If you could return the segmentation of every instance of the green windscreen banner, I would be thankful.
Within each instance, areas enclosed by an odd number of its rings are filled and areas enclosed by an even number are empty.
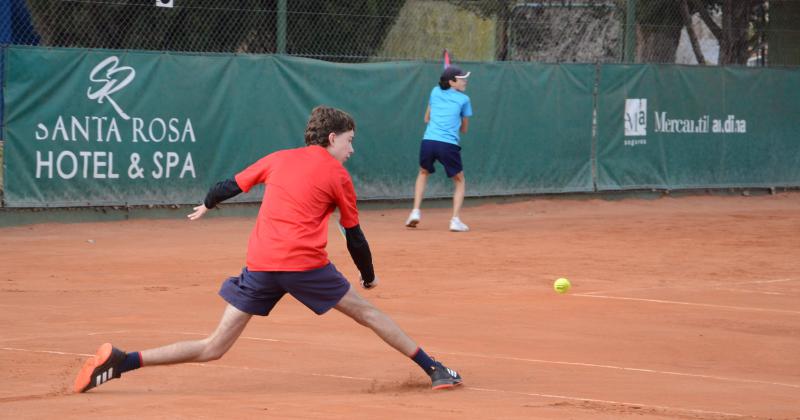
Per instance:
[[[778,68],[763,69],[642,65],[601,65],[598,94],[597,169],[597,190],[653,188],[668,189],[793,186],[800,185],[800,126],[797,122],[800,111],[800,69]]]
[[[212,184],[231,177],[269,152],[304,145],[304,129],[312,107],[322,104],[343,109],[356,119],[355,153],[347,163],[360,199],[411,198],[418,169],[419,145],[425,129],[423,118],[431,89],[435,86],[442,70],[441,64],[413,62],[341,64],[281,56],[168,54],[153,52],[111,51],[10,46],[5,51],[5,166],[4,205],[15,207],[82,206],[199,203]],[[469,196],[550,192],[591,191],[592,92],[595,73],[593,65],[547,65],[524,63],[462,63],[471,74],[468,89],[474,112],[468,133],[461,136],[462,155]],[[448,195],[453,187],[440,168],[431,178],[427,196]],[[240,201],[258,201],[259,191],[235,198]]]

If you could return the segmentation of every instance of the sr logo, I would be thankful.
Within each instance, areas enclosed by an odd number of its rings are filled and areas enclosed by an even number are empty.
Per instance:
[[[115,56],[111,56],[102,61],[93,68],[89,77],[90,81],[100,85],[98,89],[93,92],[91,86],[87,90],[87,97],[91,100],[95,100],[101,104],[107,100],[121,118],[127,120],[131,119],[114,100],[111,95],[123,89],[133,81],[136,73],[132,67],[124,66],[119,66],[119,59]]]

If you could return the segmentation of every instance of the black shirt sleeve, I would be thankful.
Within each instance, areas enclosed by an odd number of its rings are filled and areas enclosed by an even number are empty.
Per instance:
[[[228,179],[218,183],[209,190],[204,200],[205,207],[209,209],[216,207],[216,205],[223,201],[231,198],[243,192],[242,191],[234,179]]]
[[[347,243],[347,248],[356,266],[360,272],[364,282],[369,283],[375,279],[374,269],[371,254],[368,243],[359,224],[353,227],[344,229]]]

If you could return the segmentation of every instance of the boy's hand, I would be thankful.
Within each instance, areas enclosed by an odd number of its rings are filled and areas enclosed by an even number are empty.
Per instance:
[[[206,208],[204,204],[201,204],[201,205],[194,207],[194,212],[188,215],[187,217],[191,220],[196,220],[202,217],[208,210],[208,208]]]
[[[361,286],[365,289],[370,289],[375,288],[378,284],[378,277],[376,276],[370,281],[369,282],[365,281],[359,274],[359,279]]]

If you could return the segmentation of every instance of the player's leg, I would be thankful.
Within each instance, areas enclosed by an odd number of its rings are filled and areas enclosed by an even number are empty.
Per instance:
[[[105,342],[93,357],[87,360],[76,378],[74,385],[75,392],[84,392],[115,378],[119,378],[121,374],[144,366],[161,365],[191,362],[204,362],[218,359],[227,352],[239,337],[253,315],[266,316],[286,292],[275,279],[276,274],[267,272],[251,272],[245,268],[238,277],[230,277],[223,282],[219,294],[228,304],[215,331],[210,335],[202,339],[179,342],[161,347],[137,352],[126,353]]]
[[[421,213],[420,208],[427,182],[428,176],[431,174],[425,169],[420,167],[415,184],[414,201],[413,208],[408,217],[405,223],[406,226],[414,228],[418,225],[421,219]]]
[[[451,178],[454,184],[453,207],[453,219],[460,219],[460,211],[463,204],[465,193],[466,184],[464,172],[462,171],[457,174]]]
[[[449,144],[444,144],[440,160],[445,168],[447,176],[451,178],[454,184],[453,205],[453,215],[451,219],[449,229],[455,232],[466,232],[470,228],[460,220],[460,213],[465,196],[466,182],[460,153],[461,149],[460,146]]]
[[[423,351],[392,319],[359,295],[354,289],[350,288],[335,307],[338,310],[353,319],[360,324],[372,329],[376,334],[388,344],[417,363],[431,378],[433,389],[451,388],[462,383],[460,375],[455,371],[446,367],[441,363],[434,360]]]
[[[212,334],[202,339],[183,341],[160,347],[141,351],[141,360],[143,365],[149,366],[173,364],[191,362],[205,362],[219,359],[230,349],[244,330],[252,315],[244,312],[229,304],[228,304],[216,329]]]
[[[360,324],[371,329],[382,339],[388,344],[400,352],[408,356],[413,355],[418,346],[392,319],[363,298],[351,287],[349,291],[344,295],[335,308]]]
[[[436,142],[429,140],[423,140],[420,145],[419,162],[420,167],[415,184],[413,208],[406,221],[405,225],[412,228],[417,226],[421,219],[421,214],[420,209],[429,175],[435,172],[434,163],[436,159]]]
[[[211,335],[199,340],[184,341],[153,349],[127,353],[114,347],[109,343],[102,344],[94,356],[86,361],[75,379],[74,386],[74,392],[85,392],[110,380],[118,378],[124,373],[145,366],[172,364],[190,362],[203,362],[218,359],[227,352],[243,331],[252,315],[242,312],[229,304],[224,312],[217,328]]]

